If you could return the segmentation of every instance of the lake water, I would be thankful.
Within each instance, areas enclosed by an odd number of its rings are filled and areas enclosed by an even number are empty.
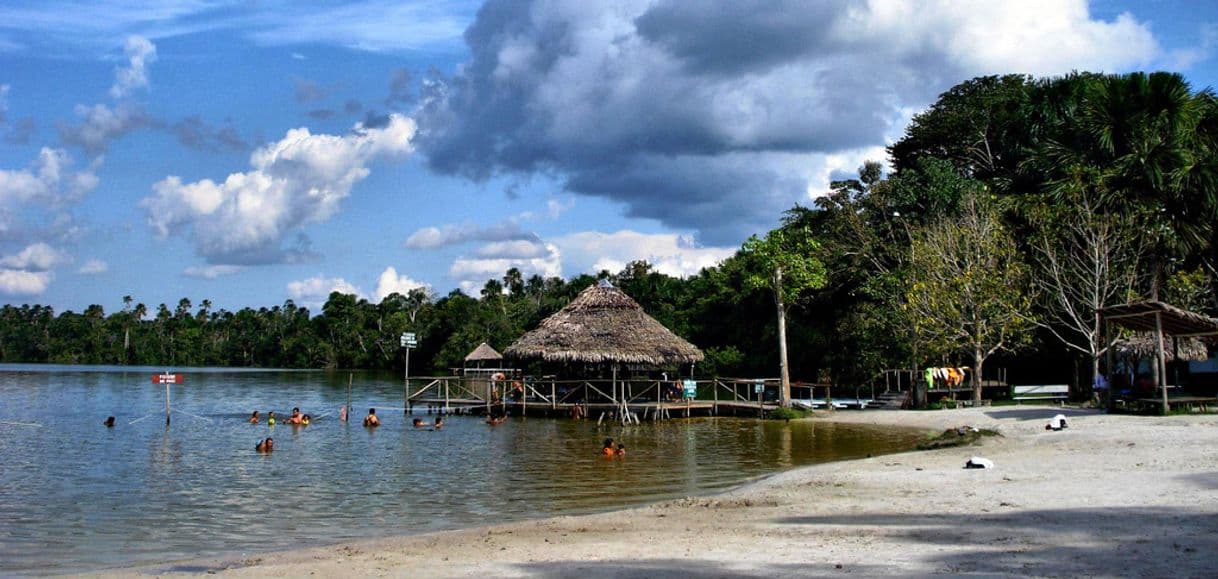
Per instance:
[[[403,415],[400,378],[354,373],[354,423],[338,421],[338,409],[347,399],[348,373],[188,369],[184,385],[172,385],[173,424],[164,425],[164,386],[151,384],[152,368],[0,365],[0,573],[59,573],[212,556],[231,556],[374,537],[416,533],[552,515],[600,511],[725,489],[755,477],[795,466],[907,450],[924,436],[918,431],[797,421],[791,423],[728,418],[676,420],[625,427],[547,418],[513,418],[493,428],[474,417],[449,416],[442,431],[414,430]],[[318,418],[308,427],[246,423],[252,409],[287,417],[294,405]],[[611,436],[627,444],[626,458],[600,457],[600,440]],[[358,422],[368,407],[378,407],[383,426],[365,430]],[[254,443],[273,435],[277,450],[268,456],[254,452]],[[118,425],[108,430],[101,422],[112,414]]]

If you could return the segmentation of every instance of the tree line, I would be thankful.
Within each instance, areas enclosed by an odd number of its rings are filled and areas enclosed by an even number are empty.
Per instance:
[[[403,362],[397,336],[408,330],[420,336],[412,364],[421,371],[447,372],[481,341],[501,350],[601,277],[607,277],[659,321],[707,352],[699,374],[766,376],[788,371],[795,379],[849,385],[867,384],[886,368],[969,365],[981,374],[994,361],[1064,377],[1074,365],[1088,383],[1107,351],[1096,312],[1103,307],[1140,299],[1159,299],[1204,313],[1215,314],[1218,250],[1218,102],[1209,90],[1194,91],[1180,75],[1160,72],[1111,75],[1079,73],[1049,79],[1015,75],[977,77],[953,87],[913,120],[901,139],[888,148],[890,172],[871,160],[810,205],[788,209],[776,230],[747,241],[736,255],[689,278],[668,277],[640,260],[618,271],[565,279],[523,275],[517,268],[487,282],[476,297],[455,290],[442,297],[421,289],[388,296],[378,303],[335,292],[317,313],[292,303],[233,312],[184,299],[171,309],[163,303],[153,312],[127,295],[122,310],[107,314],[96,304],[79,313],[33,305],[0,308],[0,362],[400,369]]]

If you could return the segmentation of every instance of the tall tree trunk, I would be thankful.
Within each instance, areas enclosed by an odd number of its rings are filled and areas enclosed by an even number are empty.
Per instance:
[[[982,399],[982,384],[983,366],[985,358],[981,348],[975,348],[974,353],[974,364],[973,387],[972,399],[974,403],[980,403]]]
[[[791,400],[786,334],[785,307],[782,291],[782,268],[776,266],[773,279],[778,322],[780,367],[780,377],[781,381],[780,392],[780,404],[784,407],[790,407]]]
[[[1092,357],[1092,364],[1091,383],[1089,392],[1093,394],[1096,381],[1096,377],[1100,375],[1100,358],[1098,354],[1094,354]]]

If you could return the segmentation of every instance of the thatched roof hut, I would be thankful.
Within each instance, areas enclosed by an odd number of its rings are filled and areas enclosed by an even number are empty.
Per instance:
[[[503,355],[496,351],[485,342],[483,342],[463,359],[467,363],[496,362],[503,359]]]
[[[1174,348],[1171,336],[1164,336],[1164,352],[1168,361],[1204,361],[1208,359],[1208,352],[1204,343],[1199,338],[1177,338],[1178,342]],[[1142,359],[1157,356],[1157,350],[1156,335],[1152,332],[1137,332],[1125,339],[1117,340],[1114,344],[1115,351],[1118,355]]]
[[[584,290],[569,304],[543,321],[537,328],[527,333],[505,350],[505,356],[516,358],[539,358],[549,362],[624,363],[656,366],[694,363],[704,358],[703,353],[696,347],[672,332],[644,312],[640,305],[622,291],[603,281]]]

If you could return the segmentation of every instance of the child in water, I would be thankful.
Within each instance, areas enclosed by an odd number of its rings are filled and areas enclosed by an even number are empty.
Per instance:
[[[615,452],[614,447],[614,442],[612,438],[606,438],[603,443],[602,454],[605,456],[613,456]]]
[[[269,411],[268,413],[268,417],[267,422],[268,426],[274,426],[276,422],[275,416],[275,412],[273,411]]]
[[[434,429],[437,430],[441,429],[443,426],[443,419],[440,415],[435,418],[434,425]]]
[[[623,458],[626,454],[626,448],[624,444],[618,443],[615,455]]]
[[[273,439],[269,437],[264,440],[258,441],[255,448],[257,452],[262,453],[269,453],[273,451]]]
[[[375,408],[370,408],[368,414],[363,421],[363,425],[366,427],[376,427],[380,425],[379,418],[375,414]]]
[[[258,410],[254,410],[248,422],[252,424],[258,424],[260,419]]]
[[[422,418],[413,418],[413,427],[417,429],[421,428],[425,428],[428,426]]]
[[[311,422],[311,416],[306,414],[302,416],[301,421],[301,425],[305,425],[306,426],[310,424]]]

